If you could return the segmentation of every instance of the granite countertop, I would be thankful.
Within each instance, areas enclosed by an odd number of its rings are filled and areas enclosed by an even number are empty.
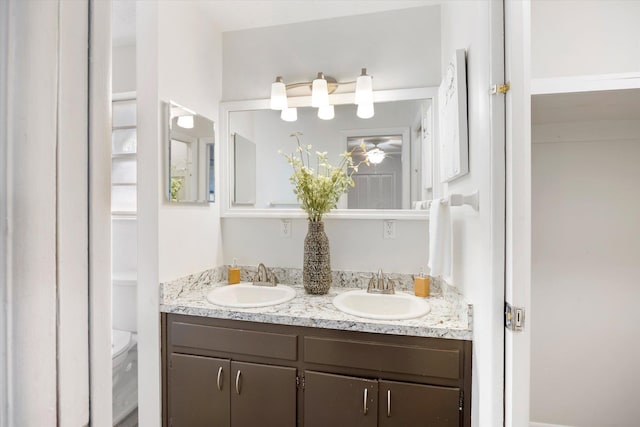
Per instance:
[[[296,294],[295,298],[288,302],[279,305],[257,308],[234,308],[218,306],[209,302],[205,296],[215,287],[230,286],[219,281],[215,274],[201,274],[161,284],[160,312],[226,319],[353,331],[399,335],[431,337],[466,340],[472,340],[472,307],[464,302],[459,295],[439,286],[432,288],[432,296],[427,298],[432,310],[425,316],[414,319],[389,321],[369,319],[353,316],[339,311],[332,303],[333,298],[338,294],[363,287],[333,286],[328,294],[320,296],[306,294],[302,286],[293,284]]]

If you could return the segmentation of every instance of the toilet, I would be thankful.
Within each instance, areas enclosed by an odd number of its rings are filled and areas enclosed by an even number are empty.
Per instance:
[[[128,417],[137,407],[137,355],[136,334],[126,331],[112,329],[112,369],[113,399],[112,414],[114,426],[125,425],[120,423]]]
[[[131,332],[112,329],[112,367],[114,375],[121,370],[123,363],[126,359],[129,350],[132,346],[132,334]]]
[[[113,386],[112,401],[112,426],[123,427],[137,426],[137,382],[138,368],[137,345],[137,280],[136,276],[137,266],[136,221],[135,217],[127,216],[123,217],[113,216],[112,221],[112,328],[112,382]]]

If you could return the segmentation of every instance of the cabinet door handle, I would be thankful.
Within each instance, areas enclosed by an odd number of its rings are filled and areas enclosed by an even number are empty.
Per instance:
[[[391,411],[391,390],[388,390],[387,395],[387,417],[390,417]]]
[[[363,407],[364,415],[367,415],[368,411],[368,407],[367,403],[368,397],[368,390],[366,387],[364,390],[364,394]]]
[[[220,366],[218,371],[217,378],[217,387],[220,392],[222,389],[222,376],[223,368],[221,367]]]
[[[235,386],[237,395],[238,394],[239,396],[240,392],[240,384],[241,372],[239,369],[236,376]]]

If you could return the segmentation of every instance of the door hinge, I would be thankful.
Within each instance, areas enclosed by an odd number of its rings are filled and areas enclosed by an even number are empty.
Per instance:
[[[299,389],[304,390],[305,388],[305,379],[304,375],[300,376],[296,376],[296,387]]]
[[[525,309],[521,307],[515,307],[505,301],[505,327],[509,330],[515,332],[519,332],[524,329],[525,313]]]
[[[490,94],[494,95],[497,94],[506,94],[510,89],[510,84],[511,83],[507,82],[503,84],[498,84],[494,85],[491,87]]]
[[[459,400],[459,411],[461,412],[463,411],[464,401],[464,392],[462,391],[460,391]]]

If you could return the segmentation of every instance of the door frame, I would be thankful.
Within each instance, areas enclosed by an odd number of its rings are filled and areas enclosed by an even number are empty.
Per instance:
[[[505,66],[506,80],[510,82],[511,87],[506,95],[506,234],[505,301],[515,306],[526,308],[523,331],[515,332],[505,329],[505,355],[504,359],[505,377],[505,426],[510,427],[528,426],[530,421],[530,359],[531,337],[530,333],[531,313],[531,99],[530,88],[531,32],[530,28],[531,0],[505,0]]]
[[[10,311],[8,295],[8,277],[7,270],[8,264],[7,235],[6,226],[8,211],[8,203],[7,196],[9,188],[7,165],[8,130],[8,96],[7,92],[8,86],[9,31],[9,2],[3,0],[0,4],[0,180],[2,188],[0,192],[0,216],[2,222],[0,233],[0,426],[8,426],[9,393],[8,376],[9,372],[8,365],[7,349],[8,326],[9,320],[8,315]]]
[[[112,86],[111,79],[112,68],[111,37],[111,0],[89,0],[90,14],[89,109],[89,266],[90,378],[90,426],[95,427],[111,427],[112,411],[111,306],[111,117]]]

